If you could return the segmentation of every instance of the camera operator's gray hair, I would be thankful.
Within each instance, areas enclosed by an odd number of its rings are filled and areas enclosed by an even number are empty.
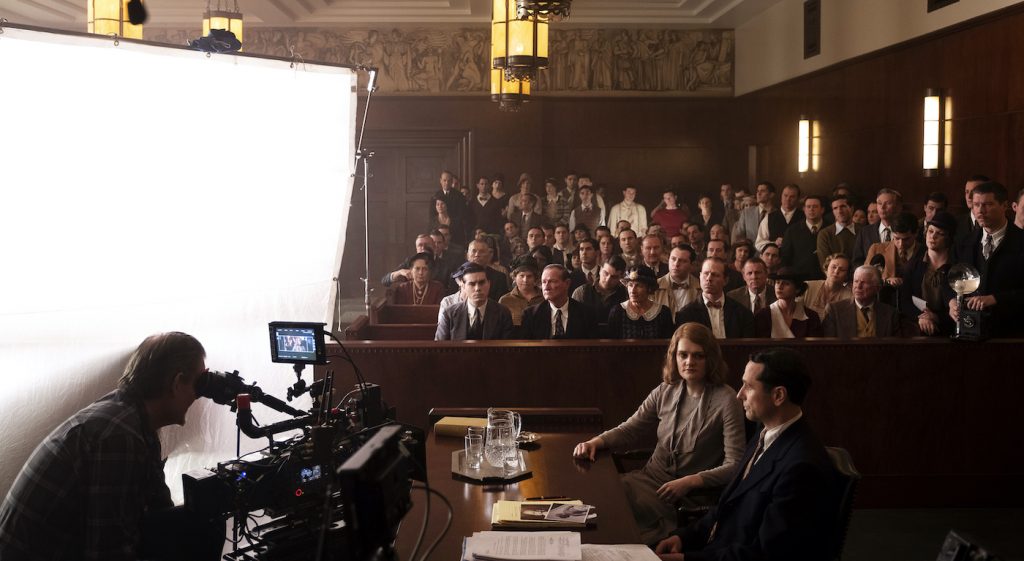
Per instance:
[[[181,373],[191,374],[200,364],[205,357],[205,350],[199,341],[190,335],[180,332],[167,332],[147,337],[131,355],[118,384],[118,388],[137,399],[152,399],[160,397],[167,393],[176,374]]]

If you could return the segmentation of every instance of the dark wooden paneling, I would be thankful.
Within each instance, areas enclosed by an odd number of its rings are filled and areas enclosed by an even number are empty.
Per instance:
[[[733,99],[694,100],[617,98],[613,99],[550,98],[532,100],[518,113],[504,113],[484,96],[460,98],[375,98],[367,125],[370,131],[440,127],[472,130],[474,153],[467,172],[470,178],[502,172],[511,185],[522,171],[533,175],[535,192],[541,193],[543,178],[553,176],[561,179],[568,170],[590,173],[597,184],[605,184],[616,200],[624,183],[636,183],[641,190],[640,201],[651,206],[660,199],[660,189],[669,184],[679,184],[691,199],[703,190],[716,189],[722,179],[742,184],[746,173],[744,145],[727,145],[723,132],[731,126]]]
[[[438,189],[440,171],[446,169],[460,175],[465,175],[471,155],[471,139],[469,131],[453,129],[406,129],[385,131],[367,130],[364,139],[364,148],[375,153],[370,162],[372,176],[369,181],[369,211],[370,275],[371,285],[375,286],[384,273],[391,270],[414,252],[414,242],[416,234],[429,232],[428,210],[431,197]],[[363,290],[360,279],[364,274],[364,240],[363,193],[358,191],[353,194],[353,204],[347,231],[346,246],[340,274],[343,295],[349,297],[361,295]],[[356,185],[361,190],[361,178]]]
[[[850,181],[861,194],[871,196],[881,186],[900,188],[912,209],[920,211],[921,200],[929,191],[940,190],[959,205],[964,179],[973,173],[985,173],[1016,191],[1024,181],[1024,151],[1020,150],[1020,132],[1017,126],[1024,107],[1024,77],[1019,70],[1024,62],[1024,39],[1019,31],[1024,24],[1024,8],[1016,6],[985,18],[737,98],[737,114],[750,116],[749,144],[765,145],[773,157],[759,161],[759,175],[781,182],[795,180],[810,191],[828,192],[838,181]],[[952,96],[954,105],[953,160],[949,170],[939,177],[923,178],[921,168],[923,96],[926,88],[939,88]],[[796,143],[795,124],[801,113],[822,121],[822,171],[798,179],[796,168]]]

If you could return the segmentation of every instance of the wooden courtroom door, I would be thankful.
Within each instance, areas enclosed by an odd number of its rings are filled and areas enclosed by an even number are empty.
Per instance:
[[[399,130],[377,131],[367,130],[364,137],[364,147],[375,154],[370,160],[369,197],[369,255],[371,287],[376,289],[371,297],[384,296],[379,281],[385,272],[393,270],[407,257],[413,254],[415,235],[428,232],[428,211],[430,198],[439,188],[439,177],[442,170],[447,169],[458,175],[464,184],[469,175],[471,133],[465,130]],[[339,279],[342,285],[342,298],[359,298],[364,293],[360,279],[364,274],[364,228],[362,180],[358,179],[353,193],[344,252]],[[361,176],[361,166],[356,172]]]

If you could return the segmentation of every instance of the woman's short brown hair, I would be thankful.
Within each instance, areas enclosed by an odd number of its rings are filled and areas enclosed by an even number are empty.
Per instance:
[[[711,330],[702,324],[691,322],[682,325],[676,329],[670,341],[666,354],[662,372],[663,382],[670,384],[677,384],[681,379],[678,373],[678,365],[676,359],[676,350],[680,340],[686,339],[702,347],[706,357],[705,370],[705,383],[709,385],[720,385],[725,383],[728,372],[728,367],[723,358],[720,347]]]

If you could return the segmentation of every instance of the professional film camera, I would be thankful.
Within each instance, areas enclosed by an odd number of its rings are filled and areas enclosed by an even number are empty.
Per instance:
[[[273,322],[269,325],[272,361],[294,364],[298,381],[288,391],[288,401],[309,392],[314,401],[311,410],[303,412],[245,382],[238,373],[205,372],[197,385],[197,394],[229,407],[237,413],[238,430],[253,439],[269,439],[265,449],[217,464],[216,468],[196,470],[183,474],[185,508],[210,519],[235,518],[234,547],[225,560],[333,560],[358,561],[393,558],[391,546],[401,520],[410,508],[411,479],[425,480],[425,453],[423,431],[393,422],[394,412],[385,406],[379,386],[362,381],[357,368],[352,364],[361,382],[333,406],[333,371],[307,387],[300,374],[306,364],[328,364],[322,323]],[[270,425],[257,426],[250,405],[255,402],[294,417]],[[296,435],[277,441],[274,436],[283,433]]]

